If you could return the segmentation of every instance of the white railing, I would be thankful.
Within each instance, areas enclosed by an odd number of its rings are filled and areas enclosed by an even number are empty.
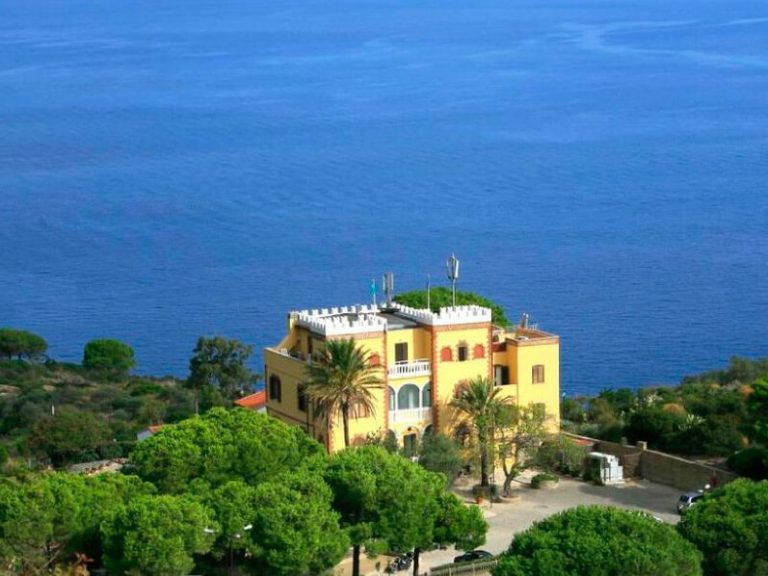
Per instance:
[[[418,422],[426,420],[431,420],[432,416],[432,411],[431,407],[422,407],[424,408],[400,409],[392,411],[389,411],[389,423]]]
[[[389,366],[388,373],[389,377],[402,377],[428,375],[431,375],[431,362],[427,359],[421,359],[411,362],[399,362]]]

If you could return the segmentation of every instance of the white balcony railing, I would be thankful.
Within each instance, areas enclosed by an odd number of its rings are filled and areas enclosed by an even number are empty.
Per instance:
[[[404,377],[430,375],[431,373],[431,362],[427,359],[421,359],[411,362],[399,362],[389,366],[388,373],[389,377]]]
[[[422,407],[424,408],[404,409],[393,410],[389,411],[389,423],[420,422],[427,420],[431,420],[432,416],[432,411],[431,407]]]

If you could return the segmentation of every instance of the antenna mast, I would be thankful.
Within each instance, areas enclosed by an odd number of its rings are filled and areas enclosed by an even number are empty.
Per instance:
[[[459,260],[453,253],[446,263],[448,278],[451,282],[452,286],[452,304],[455,308],[456,304],[456,284],[459,277]]]
[[[392,300],[394,293],[394,273],[389,272],[382,276],[382,285],[384,292],[386,296],[387,303],[387,307],[390,308],[392,307]]]

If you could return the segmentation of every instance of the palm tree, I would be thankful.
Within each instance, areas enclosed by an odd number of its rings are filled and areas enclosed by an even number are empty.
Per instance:
[[[370,365],[368,354],[355,342],[354,338],[327,341],[320,357],[306,368],[307,381],[305,391],[308,398],[316,403],[318,414],[330,418],[340,411],[343,422],[345,447],[349,447],[349,410],[354,406],[362,408],[371,413],[375,412],[372,389],[381,388],[383,381],[377,374],[379,368]]]
[[[486,487],[490,486],[489,477],[489,469],[491,465],[491,449],[495,434],[496,422],[501,414],[511,401],[510,397],[500,396],[501,389],[494,386],[493,382],[481,375],[461,386],[456,397],[449,404],[456,410],[461,421],[474,431],[480,455],[481,480],[480,486]]]

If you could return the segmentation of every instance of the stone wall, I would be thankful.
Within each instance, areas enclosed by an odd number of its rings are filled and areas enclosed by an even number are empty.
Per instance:
[[[639,477],[654,482],[675,487],[683,491],[690,491],[703,489],[706,484],[715,485],[723,485],[737,478],[736,474],[717,468],[668,454],[651,450],[646,450],[646,442],[639,442],[635,445],[611,442],[564,433],[565,436],[578,440],[582,443],[587,441],[592,443],[594,451],[610,454],[618,457],[621,464],[624,468],[624,477]]]
[[[641,451],[640,467],[641,477],[651,481],[675,487],[684,491],[690,491],[703,489],[705,485],[719,486],[727,483],[737,478],[737,474],[667,454],[650,450]]]

